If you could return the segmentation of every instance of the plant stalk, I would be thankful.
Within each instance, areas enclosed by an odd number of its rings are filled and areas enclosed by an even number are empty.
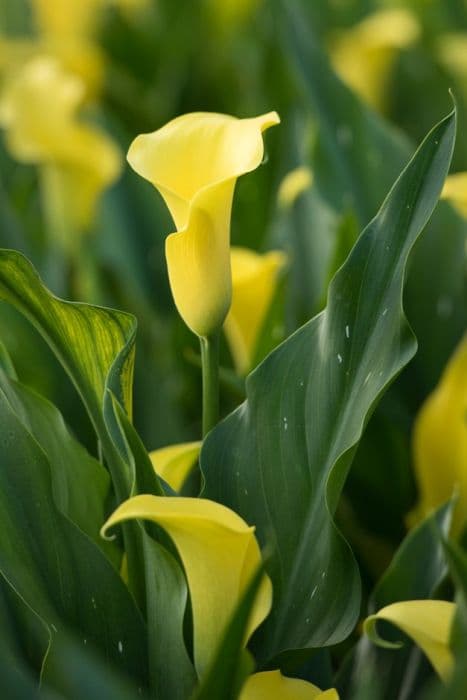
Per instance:
[[[218,331],[207,337],[200,337],[202,372],[202,385],[203,414],[202,418],[203,438],[217,424],[219,417],[219,332]]]

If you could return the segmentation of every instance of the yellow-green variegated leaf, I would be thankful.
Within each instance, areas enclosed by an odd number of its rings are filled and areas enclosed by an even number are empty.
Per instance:
[[[426,655],[441,678],[446,681],[452,672],[454,660],[449,645],[451,630],[456,608],[455,603],[439,600],[416,600],[395,603],[385,607],[365,620],[365,631],[375,643],[390,648],[397,648],[400,644],[386,641],[380,637],[376,631],[376,624],[378,620],[384,620],[398,627],[416,643]]]

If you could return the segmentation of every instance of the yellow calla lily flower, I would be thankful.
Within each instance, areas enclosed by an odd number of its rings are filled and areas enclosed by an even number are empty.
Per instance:
[[[279,670],[257,673],[249,677],[242,689],[239,700],[339,700],[338,692],[334,689],[330,689],[326,691],[322,691],[314,685],[301,679],[289,678],[282,675]]]
[[[450,201],[462,215],[467,217],[467,172],[458,172],[447,177],[441,194],[441,198]]]
[[[202,443],[201,441],[172,445],[152,451],[149,455],[154,468],[158,475],[162,477],[174,490],[179,491],[196,462],[198,458]]]
[[[456,609],[455,603],[438,600],[417,600],[395,603],[387,606],[365,620],[364,627],[367,634],[378,644],[392,648],[401,645],[387,642],[378,637],[374,629],[377,620],[385,620],[397,626],[419,646],[428,658],[436,671],[444,681],[448,680],[452,671],[454,660],[449,645],[451,629]]]
[[[231,616],[260,564],[261,556],[253,527],[249,527],[238,515],[226,507],[207,499],[138,495],[122,503],[103,526],[102,533],[115,524],[130,519],[148,519],[161,526],[171,538],[177,549],[185,570],[191,600],[193,616],[194,660],[197,671],[200,677],[211,662]],[[266,617],[270,609],[272,601],[272,587],[268,577],[264,576],[251,616],[247,635],[247,639]]]
[[[246,248],[232,247],[231,252],[232,282],[233,287],[232,304],[224,324],[224,328],[238,373],[245,376],[252,367],[259,335],[274,296],[280,271],[286,263],[287,257],[282,251],[274,251],[264,254],[259,254]]]
[[[341,78],[365,100],[378,110],[383,106],[386,84],[396,53],[416,41],[420,32],[416,17],[407,9],[395,8],[380,11],[370,15],[354,26],[337,36],[331,47],[331,58],[335,69]]]
[[[65,72],[55,60],[42,56],[30,62],[10,81],[4,93],[0,106],[0,123],[6,130],[6,142],[11,153],[22,162],[39,164],[45,168],[45,175],[57,197],[53,205],[64,210],[63,215],[69,216],[78,230],[86,229],[92,219],[97,200],[102,191],[115,180],[121,169],[120,153],[112,141],[101,130],[77,120],[76,113],[85,91],[84,83],[76,76]]]
[[[310,168],[306,166],[299,166],[286,174],[282,180],[278,192],[278,204],[284,209],[290,208],[301,194],[310,188],[313,182],[313,174]]]
[[[154,185],[163,197],[172,215],[177,231],[168,236],[166,243],[166,255],[170,282],[175,303],[181,316],[192,331],[201,336],[208,336],[222,325],[231,303],[230,242],[230,222],[232,199],[237,178],[259,166],[263,158],[264,150],[262,132],[279,121],[278,114],[272,112],[255,118],[239,119],[226,115],[210,113],[194,113],[180,116],[153,133],[140,135],[131,144],[127,159],[135,171]]]
[[[467,335],[465,335],[446,367],[438,385],[423,405],[416,419],[413,436],[414,468],[420,494],[419,503],[415,512],[408,517],[412,522],[421,519],[452,496],[453,492],[457,489],[458,499],[453,518],[452,532],[457,535],[466,523],[467,501]]]

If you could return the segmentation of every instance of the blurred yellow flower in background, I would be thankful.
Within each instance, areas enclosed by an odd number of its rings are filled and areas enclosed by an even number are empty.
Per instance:
[[[242,518],[228,508],[213,501],[199,498],[163,497],[140,495],[127,500],[119,506],[102,528],[103,533],[114,525],[129,519],[147,519],[161,526],[172,540],[182,561],[186,576],[191,600],[193,619],[194,658],[197,673],[202,676],[212,660],[230,619],[261,563],[261,554],[254,533],[254,527],[249,527]],[[272,603],[272,588],[269,578],[264,575],[251,615],[247,635],[247,640],[268,614]]]
[[[264,254],[260,254],[246,248],[232,247],[231,252],[232,282],[232,304],[224,324],[224,329],[234,361],[237,372],[241,375],[247,374],[252,368],[255,358],[255,353],[262,328],[274,297],[280,273],[286,264],[287,256],[282,251],[272,251]]]
[[[440,677],[445,681],[449,679],[454,663],[453,655],[449,646],[451,630],[456,610],[455,603],[440,600],[415,600],[395,603],[387,606],[365,619],[364,630],[375,643],[388,648],[399,648],[401,643],[388,642],[379,637],[375,630],[375,626],[378,620],[384,620],[397,626],[415,642],[423,651]]]
[[[418,38],[420,31],[417,19],[408,9],[395,8],[380,11],[366,17],[359,23],[347,30],[340,32],[331,43],[331,58],[335,69],[344,82],[376,109],[384,109],[384,98],[391,69],[398,52],[414,43]]]
[[[277,113],[271,112],[255,118],[239,119],[227,115],[211,113],[193,113],[180,116],[153,133],[140,135],[133,142],[128,153],[128,161],[135,171],[154,185],[163,197],[172,215],[177,231],[168,236],[166,243],[166,254],[170,283],[175,303],[181,316],[190,329],[199,336],[206,337],[222,326],[231,302],[230,239],[230,223],[232,200],[237,178],[259,166],[263,158],[264,151],[262,132],[280,122]]]
[[[467,172],[460,172],[449,175],[446,179],[441,195],[441,199],[447,199],[463,216],[467,217]]]
[[[310,168],[306,166],[299,166],[286,174],[282,180],[278,192],[278,203],[281,208],[286,209],[292,206],[299,196],[309,189],[312,185],[313,181],[313,174]]]
[[[193,442],[171,445],[152,451],[149,455],[154,468],[157,474],[165,480],[175,491],[179,491],[197,461],[200,452],[202,441]]]
[[[338,692],[334,689],[330,689],[326,691],[322,691],[314,685],[303,680],[283,676],[280,671],[272,671],[262,672],[254,674],[248,678],[240,694],[239,700],[339,700]]]
[[[445,502],[457,491],[458,499],[454,513],[452,528],[453,534],[459,534],[466,522],[467,504],[467,333],[448,362],[438,385],[422,406],[415,423],[413,437],[413,446],[415,475],[419,491],[419,502],[415,510],[408,518],[411,523],[422,519],[435,508]]]
[[[78,77],[63,70],[57,61],[46,57],[32,60],[10,79],[4,90],[0,104],[0,124],[6,131],[6,143],[11,154],[21,162],[40,165],[49,195],[48,205],[55,210],[55,217],[61,221],[68,220],[75,231],[86,230],[93,219],[98,198],[105,188],[114,182],[120,173],[122,160],[118,148],[101,130],[78,119],[77,112],[84,95],[85,88],[83,83]]]

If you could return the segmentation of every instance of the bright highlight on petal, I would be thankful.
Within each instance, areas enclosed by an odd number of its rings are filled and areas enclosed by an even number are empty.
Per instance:
[[[157,474],[165,480],[175,491],[179,491],[196,462],[198,458],[202,443],[200,440],[196,442],[185,443],[167,446],[153,451],[149,454],[151,461]]]
[[[200,336],[208,336],[222,325],[231,302],[230,243],[230,215],[235,184],[238,177],[260,166],[264,152],[262,132],[279,121],[278,114],[272,112],[255,118],[241,119],[214,113],[194,113],[180,116],[153,133],[140,135],[133,141],[128,153],[128,161],[135,171],[154,185],[163,197],[172,215],[177,231],[167,237],[166,253],[170,283],[178,311],[191,330]]]
[[[458,172],[447,177],[440,198],[449,200],[459,211],[462,215],[467,217],[467,172]]]
[[[420,32],[417,19],[408,9],[397,8],[385,10],[372,14],[350,29],[337,36],[331,47],[331,57],[335,68],[340,77],[365,100],[376,108],[382,108],[386,86],[394,58],[398,52],[416,41]]]
[[[121,504],[103,527],[102,533],[117,523],[130,519],[148,519],[161,526],[171,538],[178,551],[184,567],[190,593],[193,615],[194,656],[196,668],[200,677],[209,664],[232,614],[261,562],[261,555],[254,533],[254,528],[250,527],[235,513],[224,506],[206,499],[184,498],[177,497],[169,498],[141,495],[130,499]],[[271,607],[272,591],[270,580],[265,575],[253,609],[247,635],[247,639],[266,617]]]
[[[261,331],[276,290],[280,272],[286,264],[287,256],[282,251],[272,251],[265,254],[259,254],[246,248],[232,247],[231,252],[232,280],[233,290],[231,308],[224,324],[224,328],[238,373],[245,376],[251,368],[255,358],[255,352]]]
[[[6,130],[6,142],[11,153],[20,161],[44,165],[49,169],[48,176],[61,181],[61,206],[66,206],[77,228],[86,228],[92,219],[98,198],[102,191],[115,180],[121,170],[121,159],[119,151],[110,139],[98,129],[77,120],[76,113],[84,95],[85,87],[81,79],[64,71],[54,59],[42,57],[29,62],[8,84],[0,104],[0,123]]]
[[[278,671],[273,671],[257,673],[248,678],[241,692],[239,700],[339,700],[339,697],[335,689],[330,689],[326,691],[322,691],[317,687],[310,683],[299,679],[289,678],[284,676]]]
[[[401,645],[385,641],[378,636],[375,627],[378,620],[385,620],[397,626],[415,642],[424,652],[439,675],[444,681],[448,680],[453,667],[453,655],[449,647],[450,634],[456,608],[455,604],[450,602],[437,600],[417,600],[397,603],[385,607],[365,620],[364,628],[369,637],[377,644],[391,648],[397,647]]]
[[[285,209],[291,207],[301,194],[310,188],[313,182],[313,174],[310,168],[306,166],[299,166],[285,175],[280,185],[278,192],[278,202],[281,207]]]
[[[415,512],[410,518],[414,521],[421,519],[452,496],[455,490],[458,496],[452,527],[454,534],[459,534],[466,522],[467,502],[467,335],[465,335],[446,367],[438,385],[423,405],[416,420],[413,435],[413,448],[415,473],[420,495],[419,503]]]

